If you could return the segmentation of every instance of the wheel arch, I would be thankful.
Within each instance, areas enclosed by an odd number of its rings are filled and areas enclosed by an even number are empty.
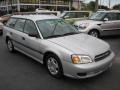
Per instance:
[[[45,66],[46,58],[47,56],[51,54],[57,56],[60,60],[59,56],[59,55],[52,51],[46,51],[44,54],[43,59],[43,63]],[[62,61],[60,61],[60,62],[61,62]]]
[[[93,28],[94,29],[90,29],[88,33],[88,34],[92,31],[97,31],[100,37],[101,35],[101,33],[99,29]]]

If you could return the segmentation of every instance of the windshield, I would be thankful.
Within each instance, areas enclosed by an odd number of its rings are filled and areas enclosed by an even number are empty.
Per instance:
[[[41,20],[36,22],[41,33],[43,37],[43,38],[47,38],[58,37],[68,35],[77,34],[80,32],[71,25],[65,22],[64,20],[60,19],[51,19],[49,20]]]
[[[91,20],[95,20],[100,21],[105,17],[106,13],[104,12],[97,12],[93,14],[89,19]]]

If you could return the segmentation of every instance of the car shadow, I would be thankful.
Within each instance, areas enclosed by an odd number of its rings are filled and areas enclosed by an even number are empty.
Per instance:
[[[120,39],[120,35],[110,35],[108,36],[103,36],[99,38],[103,39],[107,39],[105,40],[110,39]]]

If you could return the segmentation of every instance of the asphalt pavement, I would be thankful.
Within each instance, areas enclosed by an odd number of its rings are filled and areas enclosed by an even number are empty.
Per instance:
[[[102,39],[106,41],[110,44],[113,51],[115,52],[116,56],[115,56],[112,68],[101,74],[97,76],[87,79],[82,79],[78,80],[65,77],[64,77],[60,79],[56,79],[50,76],[44,67],[44,66],[30,58],[18,52],[12,53],[8,52],[5,42],[1,36],[0,37],[0,90],[120,90],[120,36],[115,36],[103,37]]]

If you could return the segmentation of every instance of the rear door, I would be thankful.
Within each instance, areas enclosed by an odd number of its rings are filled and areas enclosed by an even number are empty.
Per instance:
[[[24,51],[24,45],[23,38],[24,40],[23,35],[24,34],[23,31],[25,23],[25,19],[17,19],[16,23],[14,27],[14,32],[12,34],[13,39],[14,43],[14,46],[18,49]]]

